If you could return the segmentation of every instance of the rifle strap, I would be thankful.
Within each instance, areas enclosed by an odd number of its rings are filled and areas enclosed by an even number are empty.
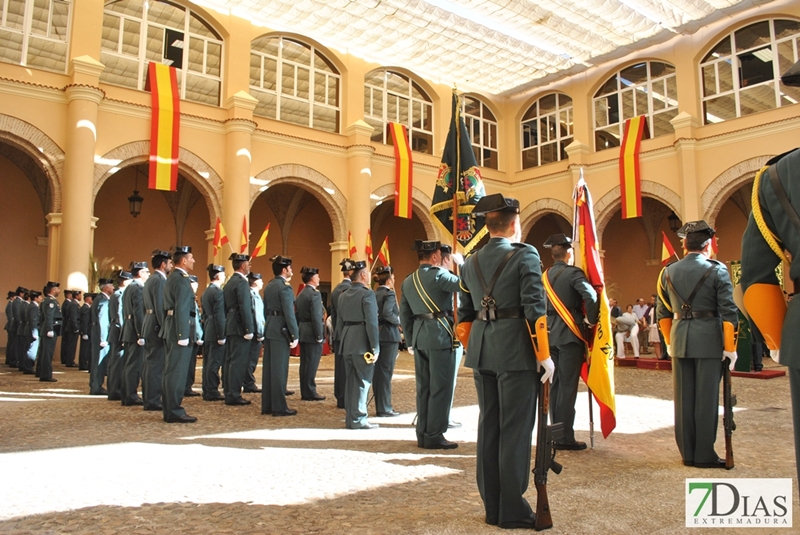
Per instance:
[[[669,287],[675,295],[683,301],[683,305],[681,306],[685,319],[692,319],[692,313],[691,309],[692,303],[697,293],[711,273],[715,269],[713,263],[704,273],[696,285],[687,299],[684,299],[674,286],[669,275],[669,270],[665,268],[665,275],[666,281]]]
[[[568,308],[563,303],[556,293],[550,280],[550,269],[548,269],[542,278],[547,297],[552,306],[558,315],[574,335],[585,344],[588,342],[585,339]],[[556,276],[556,280],[563,273],[566,268],[563,268]]]

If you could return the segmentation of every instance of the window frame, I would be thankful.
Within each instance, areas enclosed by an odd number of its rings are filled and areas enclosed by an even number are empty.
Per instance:
[[[574,119],[574,101],[568,94],[561,92],[552,92],[543,95],[531,104],[523,115],[520,124],[520,168],[524,170],[539,167],[569,159],[567,154],[562,155],[560,151],[557,152],[558,158],[552,162],[542,163],[542,147],[555,144],[557,148],[566,140],[571,138],[573,142],[575,136]],[[561,124],[560,115],[563,110],[567,115],[567,123],[571,127],[568,135],[562,137],[560,128],[557,129],[555,139],[542,143],[540,135],[538,143],[525,147],[525,125],[531,122],[538,123],[544,118],[553,116],[556,120],[556,124]],[[540,101],[552,95],[556,97],[556,106],[554,111],[541,114]],[[526,166],[525,152],[536,149],[536,165]],[[536,115],[528,120],[524,117],[536,106]],[[562,106],[561,101],[563,97],[569,99],[569,104]]]
[[[499,169],[499,125],[494,114],[489,106],[480,98],[472,94],[466,94],[461,97],[461,112],[471,139],[471,144],[473,148],[473,152],[477,152],[476,160],[479,166],[492,169]],[[467,112],[466,107],[466,98],[474,100],[479,104],[479,115],[474,115]],[[496,166],[487,165],[487,160],[491,159],[484,156],[486,150],[493,153],[497,164]],[[477,141],[472,128],[476,122],[479,128],[479,135]],[[492,115],[492,120],[483,116],[485,111]],[[486,137],[489,137],[489,144],[486,143]],[[495,146],[490,146],[493,139]],[[492,136],[492,126],[494,133]]]
[[[35,0],[24,0],[23,20],[21,29],[7,26],[8,11],[10,0],[0,0],[0,30],[20,35],[22,36],[22,46],[20,50],[20,62],[1,61],[4,63],[64,74],[67,73],[69,52],[71,42],[73,10],[74,0],[49,0],[49,4],[46,34],[33,33],[32,25]],[[60,70],[28,65],[28,54],[32,37],[38,39],[64,45],[64,69]],[[63,40],[51,35],[52,30],[53,10],[55,4],[63,4],[67,6],[67,21]]]

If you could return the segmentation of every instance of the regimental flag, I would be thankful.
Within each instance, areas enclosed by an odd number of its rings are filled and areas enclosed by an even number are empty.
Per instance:
[[[367,236],[365,248],[365,254],[368,267],[371,266],[373,262],[372,245],[371,231],[369,228],[367,231]]]
[[[404,218],[411,219],[412,215],[413,162],[412,157],[412,152],[408,140],[408,135],[406,127],[398,123],[389,122],[389,128],[391,133],[394,149],[396,162],[395,185],[395,211],[393,215]]]
[[[148,66],[148,72],[145,89],[151,92],[152,113],[151,120],[151,143],[149,161],[149,189],[176,191],[177,187],[179,151],[180,111],[180,98],[178,89],[176,69],[163,64],[150,62]]]
[[[266,255],[267,245],[267,240],[270,227],[270,223],[268,223],[252,253],[251,258],[255,258]]]
[[[661,258],[662,265],[666,265],[674,255],[677,259],[677,254],[674,248],[668,239],[666,234],[662,230],[662,239],[663,237],[662,246],[662,260]]]
[[[243,224],[241,237],[240,254],[246,253],[248,249],[248,236],[247,221],[247,217],[243,215]]]
[[[592,392],[600,408],[601,429],[605,439],[616,426],[616,416],[613,349],[613,333],[611,328],[610,313],[599,252],[591,197],[581,170],[581,176],[575,190],[574,197],[575,202],[574,233],[573,240],[579,242],[582,268],[589,282],[597,290],[599,305],[599,319],[592,336],[590,336],[587,362],[582,365],[581,377]]]
[[[647,125],[645,116],[637,116],[626,121],[624,128],[623,138],[620,153],[620,187],[622,207],[622,219],[628,219],[642,216],[641,184],[639,158],[639,154],[642,137]]]
[[[348,231],[348,251],[349,255],[348,255],[350,259],[355,259],[355,257],[357,253],[357,249],[351,233],[352,232]]]
[[[472,215],[474,205],[486,194],[483,183],[472,148],[470,138],[461,114],[459,98],[454,89],[452,97],[452,117],[433,196],[430,212],[436,222],[450,237],[454,234],[454,209],[457,205],[457,215],[455,227],[455,238],[461,251],[467,253],[477,244],[487,231],[484,226],[484,217]]]
[[[215,232],[213,242],[214,252],[214,256],[216,256],[221,248],[226,244],[229,244],[229,240],[222,225],[220,218],[218,217],[216,220]]]
[[[390,260],[388,238],[388,234],[384,240],[378,254],[378,258],[384,266],[390,265]]]

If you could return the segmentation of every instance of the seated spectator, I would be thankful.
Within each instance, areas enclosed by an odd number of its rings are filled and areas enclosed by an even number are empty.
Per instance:
[[[628,342],[632,345],[635,358],[639,358],[639,343],[638,339],[639,327],[638,320],[633,310],[633,306],[629,304],[626,308],[626,312],[617,318],[615,330],[615,337],[617,344],[617,358],[625,358],[624,342]]]

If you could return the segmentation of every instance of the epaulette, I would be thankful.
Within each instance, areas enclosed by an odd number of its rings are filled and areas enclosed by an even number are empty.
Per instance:
[[[315,287],[312,287],[312,290],[316,292],[320,291]]]
[[[189,274],[185,272],[181,271],[181,275],[185,278],[188,278],[189,276]]]
[[[284,285],[287,286],[291,286],[291,285],[288,281],[284,280]]]

